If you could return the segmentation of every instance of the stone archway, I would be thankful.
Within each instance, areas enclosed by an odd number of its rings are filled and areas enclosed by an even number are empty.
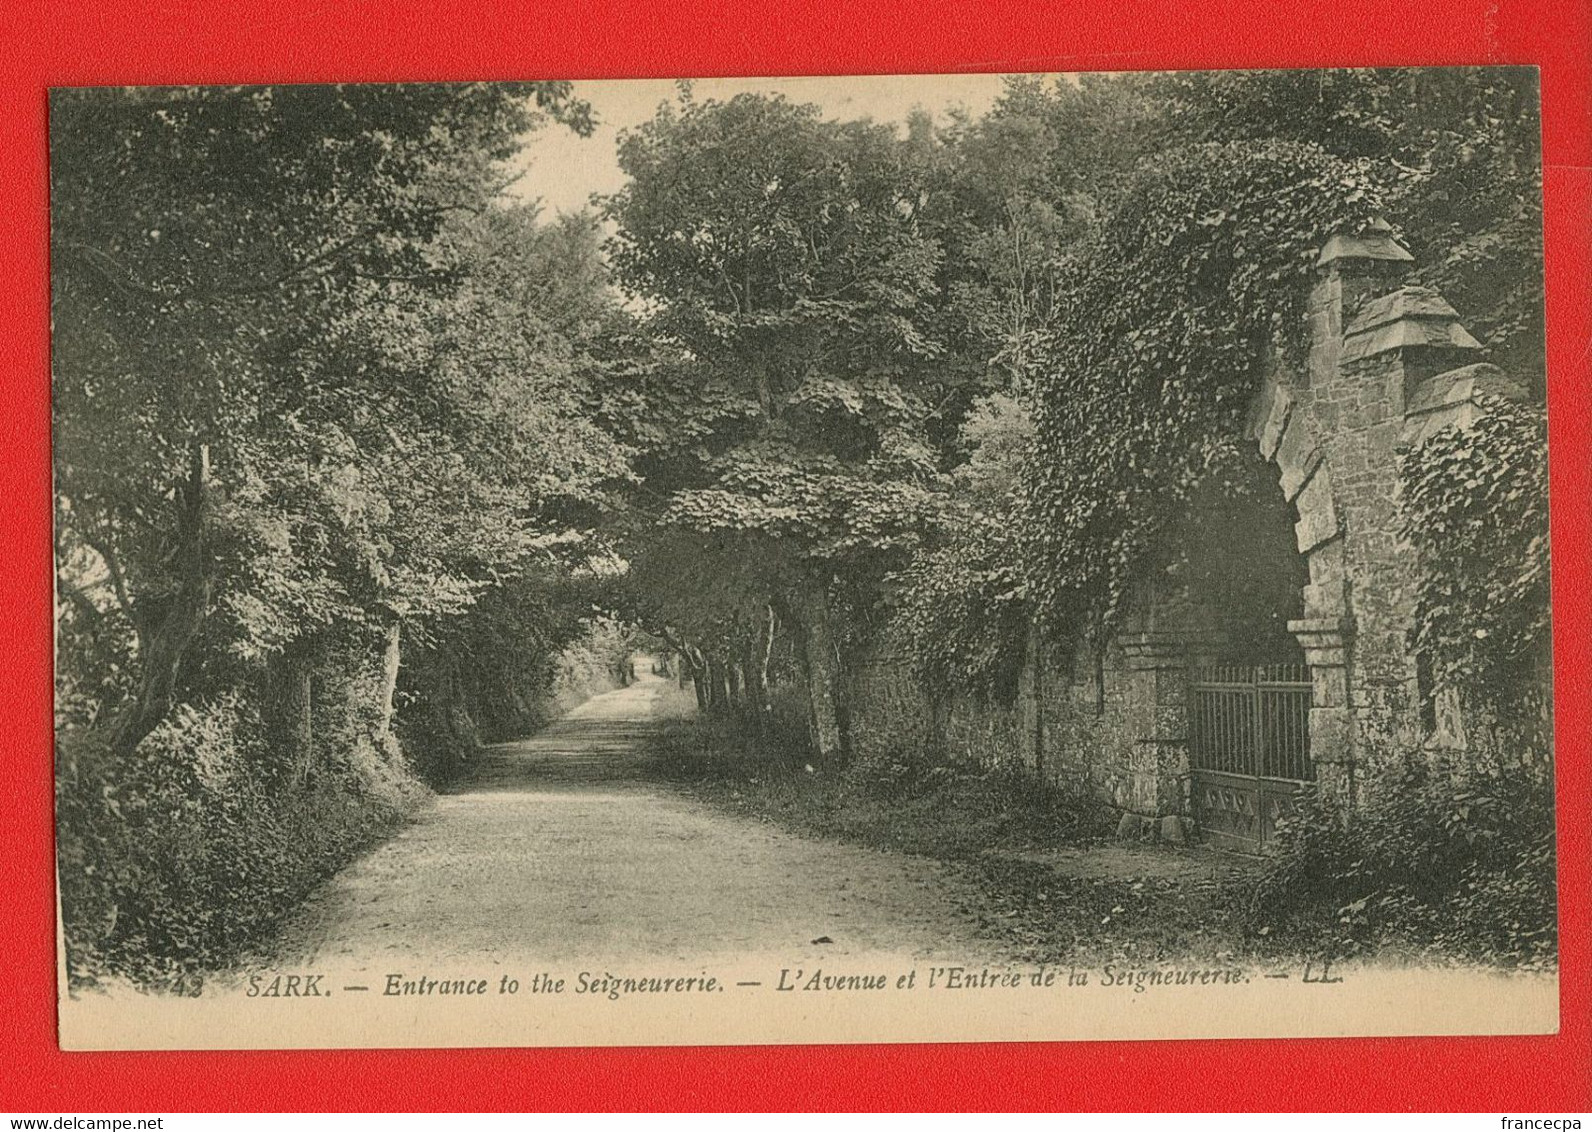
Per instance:
[[[1283,494],[1299,515],[1295,528],[1297,548],[1308,562],[1310,581],[1303,590],[1303,616],[1287,625],[1303,649],[1312,682],[1309,722],[1310,754],[1323,788],[1348,802],[1353,790],[1353,746],[1348,674],[1348,652],[1353,625],[1346,582],[1345,539],[1336,504],[1327,454],[1302,399],[1274,375],[1268,377],[1252,406],[1249,434],[1264,458],[1276,465]]]
[[[1265,463],[1276,470],[1279,502],[1290,508],[1294,548],[1308,570],[1295,615],[1285,626],[1302,653],[1299,661],[1278,665],[1240,661],[1209,610],[1174,586],[1164,594],[1149,585],[1136,623],[1118,635],[1126,686],[1122,704],[1131,713],[1132,743],[1123,745],[1121,785],[1114,802],[1131,815],[1155,815],[1166,827],[1192,818],[1207,841],[1249,851],[1263,843],[1278,817],[1290,808],[1299,782],[1313,778],[1322,788],[1348,802],[1353,785],[1353,748],[1347,664],[1351,630],[1344,533],[1326,449],[1316,428],[1309,394],[1283,373],[1267,377],[1252,402],[1248,434]],[[1287,742],[1277,746],[1260,738],[1280,717],[1291,729],[1299,716],[1305,732],[1301,751],[1290,729]],[[1136,820],[1123,822],[1129,833],[1141,827]]]

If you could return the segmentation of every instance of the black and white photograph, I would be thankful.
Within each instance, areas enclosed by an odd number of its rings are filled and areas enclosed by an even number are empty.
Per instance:
[[[55,599],[55,758],[61,1038],[66,1049],[657,1045],[1555,1033],[1559,1012],[1541,150],[1536,70],[1484,66],[1383,69],[56,88],[49,100]]]

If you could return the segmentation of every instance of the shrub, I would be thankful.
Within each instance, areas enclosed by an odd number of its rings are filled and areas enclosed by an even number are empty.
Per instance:
[[[226,965],[255,943],[320,881],[394,824],[424,791],[398,768],[388,768],[376,781],[365,778],[359,756],[316,768],[312,790],[288,780],[267,754],[262,723],[234,696],[197,706],[183,706],[128,757],[117,758],[92,731],[67,731],[58,740],[57,810],[60,892],[69,980],[75,988],[121,977],[146,987],[196,992],[206,972]]]
[[[1414,761],[1382,782],[1369,804],[1349,815],[1322,793],[1311,790],[1281,827],[1272,858],[1243,894],[1251,928],[1323,936],[1342,954],[1387,945],[1455,958],[1523,966],[1551,965],[1557,950],[1553,796],[1549,782],[1520,770],[1452,777]]]
[[[750,738],[744,729],[727,722],[698,720],[680,724],[656,741],[654,768],[665,778],[686,785],[718,802],[808,832],[945,859],[971,859],[996,849],[1024,849],[1081,843],[1107,833],[1103,807],[1039,780],[1028,769],[1012,765],[984,768],[954,764],[918,747],[901,744],[857,756],[838,772],[819,771],[784,757],[784,748]]]

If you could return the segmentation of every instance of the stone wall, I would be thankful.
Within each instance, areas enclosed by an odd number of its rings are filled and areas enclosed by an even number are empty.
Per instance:
[[[1016,702],[1009,704],[958,696],[934,700],[923,691],[905,661],[892,656],[873,656],[854,664],[846,697],[848,737],[853,757],[946,759],[965,765],[992,767],[1010,762],[1027,762],[1030,766],[1035,703],[1031,674],[1026,674]]]
[[[1248,436],[1271,467],[1291,512],[1297,550],[1309,566],[1298,617],[1286,623],[1310,672],[1309,747],[1318,782],[1352,805],[1370,796],[1411,752],[1422,752],[1437,766],[1490,760],[1477,726],[1468,734],[1460,705],[1441,697],[1425,712],[1421,676],[1407,643],[1414,609],[1414,552],[1400,537],[1398,451],[1446,425],[1474,421],[1482,394],[1521,396],[1520,387],[1473,357],[1478,347],[1447,302],[1429,289],[1401,285],[1412,257],[1383,228],[1331,240],[1322,250],[1307,307],[1308,351],[1299,363],[1277,358],[1260,381],[1249,413]],[[1058,787],[1085,794],[1130,816],[1178,822],[1194,815],[1188,747],[1189,670],[1213,661],[1222,643],[1209,610],[1191,602],[1188,592],[1157,578],[1144,585],[1121,631],[1105,645],[1083,644],[1067,657],[1049,655],[1033,641],[1015,702],[1007,705],[927,698],[903,663],[876,657],[861,664],[849,690],[851,744],[859,755],[920,750],[983,766],[1018,760]]]
[[[1064,792],[1095,798],[1119,811],[1151,817],[1189,814],[1189,783],[1183,669],[1161,665],[1169,654],[1147,647],[1141,638],[1127,648],[1115,640],[1099,653],[1085,644],[1068,663],[1047,656],[1042,665],[1030,658],[1014,702],[1007,704],[957,696],[934,700],[922,690],[905,661],[889,656],[866,657],[855,665],[848,692],[849,736],[853,758],[871,759],[917,757],[979,767],[1020,764]]]
[[[1091,644],[1079,645],[1065,667],[1051,666],[1053,693],[1044,699],[1042,744],[1036,759],[1047,782],[1096,798],[1121,811],[1149,815],[1187,812],[1187,754],[1181,728],[1182,686],[1173,687],[1157,669],[1136,667],[1119,640],[1098,648]],[[1159,725],[1159,733],[1146,734],[1146,720]]]
[[[874,760],[901,755],[933,757],[938,753],[936,707],[917,682],[905,660],[886,655],[863,658],[849,666],[849,682],[844,694],[848,737],[852,758]]]

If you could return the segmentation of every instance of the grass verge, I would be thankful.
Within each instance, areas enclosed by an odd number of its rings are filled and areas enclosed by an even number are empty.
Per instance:
[[[1324,960],[1370,959],[1379,963],[1549,969],[1555,966],[1551,803],[1540,813],[1509,795],[1408,783],[1350,823],[1301,803],[1300,812],[1267,858],[1252,858],[1196,847],[1153,846],[1117,841],[1103,806],[1041,784],[1026,774],[891,758],[859,761],[836,773],[813,770],[778,745],[759,744],[725,721],[672,720],[655,738],[651,766],[655,776],[715,806],[804,834],[938,859],[973,882],[962,912],[1020,961],[1053,964],[1233,963],[1281,969]],[[1541,837],[1504,829],[1504,818],[1530,812]]]
[[[1014,772],[888,759],[858,762],[835,774],[810,770],[718,721],[672,720],[654,739],[651,767],[654,776],[714,806],[801,833],[938,859],[973,882],[967,889],[979,895],[960,909],[986,934],[1022,962],[1084,965],[1239,960],[1275,950],[1264,936],[1254,937],[1230,911],[1222,895],[1238,876],[1254,872],[1254,863],[1197,849],[1155,849],[1114,841],[1105,809]]]

